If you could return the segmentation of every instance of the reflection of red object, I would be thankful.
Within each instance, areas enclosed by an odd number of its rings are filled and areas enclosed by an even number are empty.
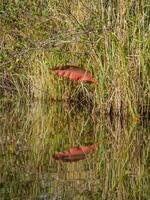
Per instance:
[[[53,157],[56,160],[61,160],[66,162],[70,162],[82,160],[86,158],[86,155],[90,153],[91,151],[96,149],[96,144],[94,144],[90,146],[78,146],[70,148],[68,150],[61,152],[59,152],[54,154]]]
[[[61,77],[65,77],[71,80],[82,81],[87,81],[95,83],[99,83],[98,82],[90,73],[90,72],[85,69],[81,68],[77,66],[71,65],[65,65],[67,66],[58,67],[54,69],[49,69],[55,72],[54,73]]]

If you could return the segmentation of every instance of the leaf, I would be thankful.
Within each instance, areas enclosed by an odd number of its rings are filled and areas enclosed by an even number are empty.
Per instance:
[[[53,69],[49,69],[51,70],[57,75],[61,77],[65,77],[71,80],[80,81],[85,81],[92,82],[96,84],[99,82],[92,76],[90,72],[83,68],[77,66],[71,65],[64,65],[66,66],[61,66]]]
[[[70,162],[82,160],[86,158],[87,154],[88,154],[92,151],[96,149],[96,144],[92,144],[94,145],[86,146],[78,146],[70,148],[68,150],[61,152],[55,153],[53,156],[54,159],[57,160],[61,160],[65,162]]]

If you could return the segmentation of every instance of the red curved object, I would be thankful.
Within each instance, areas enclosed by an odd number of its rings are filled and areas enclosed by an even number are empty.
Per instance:
[[[65,162],[70,162],[82,160],[86,158],[87,154],[88,154],[92,151],[96,149],[97,145],[96,147],[96,144],[92,144],[94,145],[86,146],[78,146],[70,148],[68,150],[61,152],[55,153],[53,156],[54,159],[57,160],[61,160]]]
[[[65,77],[71,80],[80,81],[85,81],[92,82],[96,84],[99,82],[92,76],[90,72],[85,69],[81,68],[77,66],[71,65],[66,65],[64,66],[58,67],[53,69],[49,69],[53,71],[54,71],[55,74],[61,77]]]

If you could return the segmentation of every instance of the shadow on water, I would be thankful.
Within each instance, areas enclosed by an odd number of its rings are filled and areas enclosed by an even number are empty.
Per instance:
[[[0,200],[15,199],[35,199],[44,200],[51,199],[55,200],[64,199],[62,200],[71,199],[120,199],[147,199],[150,195],[149,187],[150,179],[148,171],[150,169],[148,164],[150,160],[149,153],[150,148],[149,143],[150,136],[149,135],[148,125],[140,123],[136,124],[131,122],[122,122],[116,118],[112,120],[91,113],[85,108],[81,111],[78,109],[68,108],[67,104],[58,104],[50,103],[46,106],[37,102],[29,106],[19,105],[2,107],[0,115]],[[73,147],[86,147],[96,143],[96,149],[82,160],[75,162],[67,162],[57,161],[53,158],[56,152],[72,152]]]

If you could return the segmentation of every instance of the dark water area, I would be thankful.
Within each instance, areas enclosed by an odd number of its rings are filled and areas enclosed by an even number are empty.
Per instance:
[[[80,200],[112,199],[117,200],[125,199],[146,200],[150,199],[150,145],[149,122],[140,120],[135,122],[130,120],[121,122],[119,118],[111,119],[107,116],[101,116],[92,112],[85,108],[81,110],[75,108],[74,106],[70,108],[67,104],[45,103],[38,102],[28,105],[9,105],[1,107],[0,116],[0,200],[17,200],[21,199],[54,200],[66,200],[70,199],[75,200],[82,199]],[[62,159],[54,159],[59,153],[67,154],[67,163]],[[96,145],[93,150],[86,149],[92,145]]]

